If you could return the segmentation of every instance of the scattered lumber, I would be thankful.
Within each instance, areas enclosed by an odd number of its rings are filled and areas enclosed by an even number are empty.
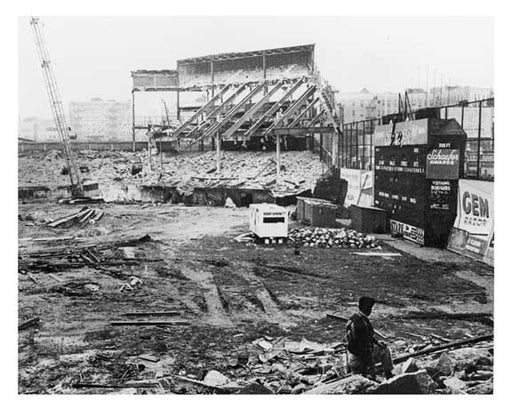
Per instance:
[[[465,339],[461,341],[457,341],[434,347],[421,350],[411,353],[396,357],[393,361],[395,364],[403,362],[412,357],[417,357],[426,355],[437,352],[443,350],[461,347],[462,346],[475,344],[484,341],[492,340],[494,336],[493,334],[488,334],[486,335],[478,336],[473,338]]]
[[[158,387],[158,382],[148,381],[135,381],[130,383],[120,384],[109,384],[87,383],[76,383],[71,386],[74,388],[131,388],[145,388]]]
[[[483,313],[479,312],[471,313],[454,313],[440,312],[437,311],[433,312],[426,312],[410,313],[405,315],[397,316],[391,316],[388,318],[392,319],[411,320],[409,319],[420,320],[435,320],[439,319],[444,320],[469,320],[480,321],[489,325],[493,325],[492,313]]]
[[[369,256],[388,257],[398,257],[403,255],[399,253],[395,253],[375,252],[352,252],[352,254],[356,255],[365,256]]]
[[[58,237],[52,237],[34,238],[30,237],[26,238],[20,238],[19,241],[22,242],[28,241],[35,242],[46,242],[63,241],[67,241],[75,239],[75,237],[73,236],[62,236]]]
[[[449,343],[453,341],[452,340],[445,338],[435,334],[430,334],[431,337],[435,339],[439,340],[445,343]]]
[[[137,311],[133,312],[127,312],[122,314],[122,316],[177,316],[181,315],[181,312],[177,311],[164,311],[146,312]]]
[[[163,326],[184,325],[190,325],[190,321],[160,321],[156,320],[154,321],[112,321],[109,323],[113,326]]]
[[[37,279],[32,275],[29,273],[27,273],[27,275],[31,281],[35,283],[37,285],[39,285],[39,283]]]
[[[64,281],[60,278],[59,278],[56,276],[50,273],[51,274],[47,275],[56,281],[58,282],[62,282]]]
[[[170,375],[169,377],[185,382],[200,386],[207,388],[225,392],[238,390],[243,386],[217,386],[208,384],[201,381],[188,378],[183,376],[175,375]]]
[[[18,330],[24,330],[39,323],[39,317],[34,317],[32,318],[27,320],[18,325]]]
[[[404,331],[402,331],[400,332],[410,336],[422,339],[423,341],[426,337],[425,336],[418,334],[410,332]]]
[[[30,262],[20,261],[19,267],[23,269],[39,271],[47,271],[49,272],[61,270],[77,268],[82,268],[88,264],[76,262],[44,262],[38,261]],[[135,259],[131,260],[104,261],[97,263],[92,263],[92,265],[97,266],[114,266],[133,265],[137,264],[138,260]]]
[[[93,223],[97,221],[104,215],[104,211],[100,209],[89,208],[85,205],[80,211],[64,217],[58,219],[52,222],[48,223],[48,226],[53,228],[60,227],[69,227],[75,224],[83,225],[86,223],[91,222]]]
[[[458,313],[436,312],[420,312],[416,313],[410,313],[405,315],[399,316],[393,316],[393,318],[408,319],[445,319],[460,320],[482,318],[487,318],[492,317],[492,313],[483,313],[479,312],[473,313]]]
[[[326,317],[329,318],[340,320],[346,322],[348,322],[349,319],[341,315],[341,313],[335,312],[330,312],[332,313],[327,313]]]

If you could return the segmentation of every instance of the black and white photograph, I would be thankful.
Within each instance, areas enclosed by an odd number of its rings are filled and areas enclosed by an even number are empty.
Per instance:
[[[251,15],[125,15],[120,8],[118,15],[28,14],[16,16],[17,88],[17,233],[5,234],[12,243],[17,234],[16,333],[17,395],[227,395],[493,395],[495,379],[494,338],[495,133],[494,16],[488,15],[315,15]],[[507,241],[506,229],[501,231],[498,241]]]

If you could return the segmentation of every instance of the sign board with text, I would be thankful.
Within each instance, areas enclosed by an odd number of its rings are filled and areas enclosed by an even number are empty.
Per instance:
[[[459,180],[457,214],[448,243],[448,249],[482,261],[490,265],[494,264],[494,182],[470,180]]]

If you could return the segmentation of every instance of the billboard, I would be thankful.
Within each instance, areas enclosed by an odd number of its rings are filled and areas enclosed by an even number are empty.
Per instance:
[[[374,136],[374,146],[396,146],[411,145],[426,144],[428,139],[428,128],[429,120],[426,118],[414,121],[396,122],[394,132],[393,134],[393,124],[388,124],[375,127]]]
[[[467,180],[460,179],[459,182],[457,214],[448,243],[448,249],[453,251],[482,261],[490,265],[494,265],[494,183],[485,181]]]

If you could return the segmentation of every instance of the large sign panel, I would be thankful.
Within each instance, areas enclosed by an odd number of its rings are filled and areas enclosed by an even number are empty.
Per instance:
[[[401,122],[396,123],[393,131],[393,125],[389,124],[375,127],[374,135],[374,146],[398,146],[411,145],[426,144],[428,139],[428,119],[422,119],[420,120]]]
[[[466,180],[459,180],[459,185],[457,215],[450,237],[448,245],[448,249],[461,254],[481,260],[492,265],[494,264],[494,182]]]

